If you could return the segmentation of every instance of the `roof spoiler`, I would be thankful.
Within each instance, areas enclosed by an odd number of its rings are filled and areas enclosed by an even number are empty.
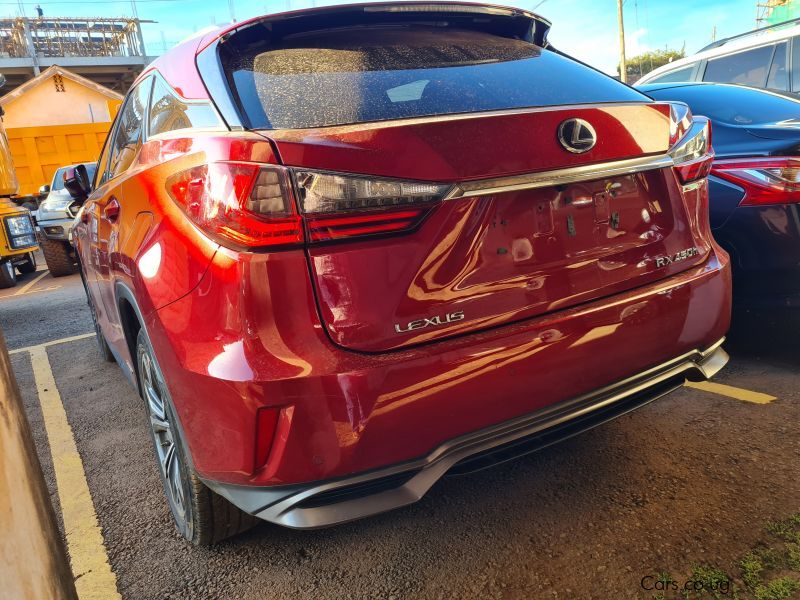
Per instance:
[[[287,35],[354,25],[390,22],[418,21],[422,19],[457,20],[478,23],[497,34],[527,41],[542,47],[547,47],[547,34],[551,26],[549,21],[532,12],[518,8],[465,2],[413,2],[405,1],[320,7],[258,17],[223,28],[207,36],[198,47],[198,53],[216,41],[223,43],[240,32],[260,26],[282,35]]]

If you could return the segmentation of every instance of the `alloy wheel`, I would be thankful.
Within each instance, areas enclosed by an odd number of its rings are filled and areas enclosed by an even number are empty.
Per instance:
[[[186,479],[186,470],[182,459],[177,436],[165,392],[165,386],[159,375],[150,352],[140,348],[140,372],[142,391],[148,410],[150,424],[158,462],[168,500],[176,520],[181,528],[188,530],[189,537],[191,537],[191,522]]]

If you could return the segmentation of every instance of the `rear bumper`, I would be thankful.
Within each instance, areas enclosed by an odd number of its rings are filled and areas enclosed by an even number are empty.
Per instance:
[[[727,254],[713,250],[704,263],[656,283],[532,319],[397,352],[369,355],[344,350],[332,344],[319,320],[303,251],[215,257],[197,289],[146,318],[147,329],[162,367],[197,474],[218,490],[237,489],[236,503],[257,514],[270,502],[245,500],[251,493],[260,498],[269,488],[280,494],[296,489],[303,493],[323,482],[340,481],[437,456],[444,444],[517,421],[550,415],[578,398],[593,400],[609,386],[617,386],[676,361],[691,377],[702,377],[703,353],[726,334],[730,321],[730,272]],[[280,416],[266,465],[256,464],[257,415],[262,406],[279,408]]]
[[[694,350],[662,364],[591,393],[497,425],[445,442],[421,458],[349,477],[297,486],[257,487],[227,485],[211,481],[205,482],[210,488],[247,512],[274,523],[293,528],[305,529],[329,526],[369,516],[416,502],[446,473],[466,473],[497,464],[540,449],[609,421],[644,405],[681,386],[686,378],[695,381],[711,378],[727,363],[728,357],[720,340],[707,349]]]

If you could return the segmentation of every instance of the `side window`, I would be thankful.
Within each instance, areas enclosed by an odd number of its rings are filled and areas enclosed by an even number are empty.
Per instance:
[[[222,124],[213,108],[206,102],[182,101],[162,79],[156,77],[150,109],[149,134],[154,135],[182,129],[195,128],[207,128],[220,127]]]
[[[757,48],[709,60],[704,74],[703,81],[740,84],[758,87],[765,87],[766,82],[774,47],[770,45]]]
[[[766,87],[771,89],[780,90],[788,90],[787,55],[787,42],[782,42],[776,46],[774,56],[768,77]]]
[[[792,89],[797,92],[800,91],[800,36],[793,38],[792,45]]]
[[[121,174],[130,167],[143,141],[143,129],[150,89],[152,85],[152,78],[147,78],[129,93],[117,119],[116,128],[111,144],[106,179],[111,179]]]
[[[116,124],[119,120],[115,120],[105,142],[96,166],[96,171],[92,187],[93,191],[102,185],[108,180],[107,173],[108,156],[110,151],[111,141],[116,130]]]
[[[696,64],[693,64],[686,67],[673,71],[664,74],[647,82],[649,83],[659,83],[682,82],[693,81],[692,77]]]

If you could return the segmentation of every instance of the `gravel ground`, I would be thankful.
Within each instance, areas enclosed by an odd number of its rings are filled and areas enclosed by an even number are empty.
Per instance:
[[[739,558],[765,540],[764,523],[800,512],[800,439],[797,435],[800,400],[797,377],[800,358],[793,347],[776,344],[788,329],[778,324],[769,333],[758,327],[737,337],[732,361],[716,381],[777,396],[778,400],[765,406],[686,388],[600,428],[526,458],[472,475],[441,480],[420,503],[385,515],[326,530],[299,532],[264,524],[246,534],[211,549],[191,549],[176,533],[160,488],[142,404],[116,365],[101,362],[92,338],[49,348],[49,358],[78,446],[120,592],[125,599],[158,598],[658,598],[656,592],[642,589],[641,578],[667,571],[683,582],[696,564],[714,565],[736,576]],[[21,296],[0,295],[0,322],[11,348],[88,332],[91,326],[78,276],[54,280],[48,276],[35,287],[62,286],[55,290]],[[27,354],[17,354],[12,358],[57,510],[52,468]]]

